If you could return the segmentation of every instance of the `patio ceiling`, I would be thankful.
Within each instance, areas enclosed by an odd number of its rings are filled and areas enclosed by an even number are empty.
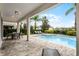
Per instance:
[[[0,10],[3,20],[3,21],[14,22],[20,21],[25,18],[28,17],[32,16],[37,13],[42,11],[56,4],[54,3],[49,3],[51,4],[47,3],[2,3],[4,4],[0,4]]]

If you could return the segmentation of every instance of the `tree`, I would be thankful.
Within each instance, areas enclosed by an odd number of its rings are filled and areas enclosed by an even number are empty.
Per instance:
[[[67,10],[65,14],[66,16],[72,12],[76,7],[76,3],[74,4],[73,5],[73,6]],[[76,28],[76,16],[75,18],[75,30]],[[74,14],[76,15],[76,11]]]
[[[72,4],[74,5],[66,11],[65,15],[68,15],[70,13],[76,8],[76,4]]]
[[[42,26],[41,26],[42,28],[42,32],[44,32],[44,30],[48,30],[50,26],[49,27],[48,20],[45,15],[42,19]]]
[[[35,31],[37,26],[36,22],[39,21],[39,16],[37,14],[35,17],[34,15],[31,19],[35,21],[34,25],[34,29]]]

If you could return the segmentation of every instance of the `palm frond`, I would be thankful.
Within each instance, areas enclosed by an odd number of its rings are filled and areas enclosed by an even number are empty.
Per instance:
[[[31,19],[38,21],[39,17],[37,14],[35,17],[34,15]]]
[[[67,15],[75,9],[74,5],[73,7],[72,7],[66,11],[65,15]]]

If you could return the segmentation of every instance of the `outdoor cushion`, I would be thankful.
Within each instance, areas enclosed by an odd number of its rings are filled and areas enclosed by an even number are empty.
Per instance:
[[[42,50],[42,56],[60,56],[60,55],[57,49],[45,48]]]

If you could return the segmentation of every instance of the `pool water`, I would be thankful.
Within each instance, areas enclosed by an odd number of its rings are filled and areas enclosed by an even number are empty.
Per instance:
[[[76,48],[76,37],[74,36],[60,35],[55,34],[57,35],[52,34],[54,35],[39,35],[38,37],[42,40],[44,40],[52,42],[63,45],[73,48]]]

